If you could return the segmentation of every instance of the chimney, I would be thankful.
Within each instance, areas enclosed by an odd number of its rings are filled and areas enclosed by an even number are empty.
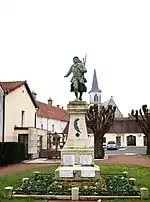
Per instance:
[[[36,96],[37,94],[33,91],[32,90],[32,95],[36,101]]]
[[[53,101],[50,97],[48,100],[48,105],[52,106],[52,103]]]
[[[58,109],[60,106],[61,105],[57,105]]]

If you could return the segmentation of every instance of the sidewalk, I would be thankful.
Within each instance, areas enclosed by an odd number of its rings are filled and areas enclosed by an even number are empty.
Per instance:
[[[148,158],[141,156],[128,156],[122,155],[124,156],[118,155],[120,156],[109,156],[109,158],[104,160],[95,160],[95,163],[102,163],[102,162],[106,164],[125,164],[136,165],[141,166],[150,167],[150,158]],[[0,167],[0,174],[6,174],[10,173],[17,172],[30,168],[46,167],[49,165],[49,166],[53,165],[57,165],[61,163],[57,161],[51,161],[51,163],[24,163],[12,165],[5,167]]]

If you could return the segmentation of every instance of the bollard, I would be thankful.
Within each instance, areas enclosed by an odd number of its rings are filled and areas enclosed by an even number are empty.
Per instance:
[[[40,174],[40,172],[39,171],[35,171],[35,174]]]
[[[12,193],[13,187],[7,186],[9,187],[5,187],[4,190],[4,198],[11,198],[12,197]]]
[[[29,181],[29,178],[23,178],[22,181],[22,183],[25,183]]]
[[[132,185],[135,185],[136,179],[134,178],[129,178],[129,182],[130,181]]]
[[[124,177],[127,177],[128,176],[128,172],[126,171],[123,172]]]
[[[72,201],[78,201],[79,199],[79,187],[73,187],[72,190]]]
[[[144,199],[148,198],[148,189],[144,187],[142,188],[140,188],[141,198]]]

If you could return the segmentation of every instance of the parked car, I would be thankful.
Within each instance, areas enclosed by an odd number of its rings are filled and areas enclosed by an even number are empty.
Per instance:
[[[109,141],[107,144],[107,150],[117,150],[118,149],[117,145],[115,141]]]

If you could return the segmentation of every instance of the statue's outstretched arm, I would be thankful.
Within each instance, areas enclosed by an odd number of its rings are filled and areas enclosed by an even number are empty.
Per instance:
[[[64,77],[68,77],[72,72],[72,67],[71,67],[68,72]]]

